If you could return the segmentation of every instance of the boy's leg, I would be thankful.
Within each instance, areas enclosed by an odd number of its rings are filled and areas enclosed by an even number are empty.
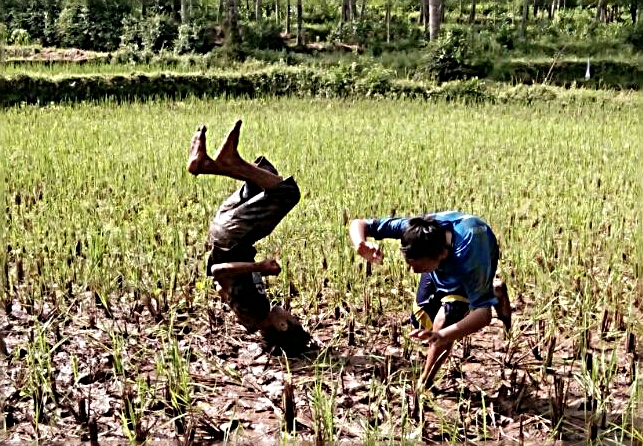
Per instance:
[[[277,186],[283,179],[278,175],[261,168],[242,159],[237,150],[242,120],[237,120],[212,159],[208,154],[206,150],[206,126],[201,126],[193,136],[187,166],[187,170],[195,176],[206,174],[226,176],[243,181],[247,181],[255,184],[264,190]]]
[[[411,317],[411,321],[415,328],[422,328],[426,330],[436,331],[453,324],[464,318],[468,310],[468,303],[463,290],[457,290],[447,296],[437,289],[430,273],[425,273],[421,276],[416,296],[415,310]],[[440,345],[433,343],[427,349],[427,358],[418,384],[424,388],[431,387],[437,373],[449,354],[453,344]]]
[[[273,188],[264,190],[244,201],[239,201],[236,206],[223,208],[216,214],[210,226],[209,237],[209,243],[225,250],[234,249],[238,246],[251,246],[259,240],[269,235],[298,202],[300,198],[300,192],[297,184],[292,177],[288,177]]]
[[[427,356],[423,370],[418,384],[423,388],[430,388],[433,384],[436,375],[447,358],[454,343],[449,343],[446,345],[438,345],[437,343],[433,343],[426,349]],[[446,320],[445,307],[441,307],[433,321],[433,331],[438,331],[446,326]]]

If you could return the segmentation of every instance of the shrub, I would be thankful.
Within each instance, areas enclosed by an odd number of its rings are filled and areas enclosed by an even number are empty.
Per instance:
[[[432,42],[425,57],[423,58],[424,66],[430,77],[441,82],[458,79],[466,79],[476,77],[485,77],[489,73],[493,66],[492,62],[484,56],[476,56],[474,51],[472,50],[470,42],[465,30],[458,27],[454,27],[442,38],[438,39],[436,42]]]
[[[328,41],[331,34],[332,34],[335,24],[330,22],[329,23],[317,24],[305,23],[304,26],[303,32],[306,36],[306,40],[310,42],[321,41]],[[296,28],[292,28],[290,33],[295,34],[296,32]]]
[[[68,1],[58,17],[55,24],[58,39],[63,46],[102,51],[112,51],[118,48],[121,38],[124,17],[128,11],[126,6],[122,5],[119,0],[107,0],[99,2],[89,0],[80,2],[74,1]]]
[[[56,28],[61,45],[65,47],[71,47],[87,49],[89,45],[89,30],[90,26],[89,17],[89,11],[87,7],[77,3],[72,3],[62,10],[56,22]]]
[[[136,50],[142,47],[143,23],[142,25],[141,19],[133,15],[127,15],[123,18],[121,30],[120,46]]]
[[[27,30],[23,29],[15,29],[11,34],[9,39],[10,43],[15,45],[24,46],[31,44],[31,38]]]
[[[504,23],[498,30],[496,36],[496,40],[500,45],[508,50],[513,50],[515,47],[515,43],[518,38],[518,33],[516,27],[508,23]]]
[[[243,45],[248,49],[257,49],[280,50],[286,47],[285,43],[281,35],[281,26],[271,21],[261,21],[263,22],[246,24],[242,25],[240,29]]]
[[[172,48],[173,44],[179,35],[177,22],[169,16],[164,14],[156,14],[145,18],[142,23],[141,35],[143,48],[152,51],[157,52],[164,48]]]
[[[630,25],[624,26],[622,33],[622,38],[624,42],[632,46],[635,51],[643,51],[643,21],[639,21],[634,25]]]
[[[203,54],[207,53],[213,50],[218,44],[224,40],[223,30],[216,23],[207,21],[195,21],[188,25],[180,25],[178,29],[178,37],[174,44],[174,51],[178,54],[183,54],[193,52]]]

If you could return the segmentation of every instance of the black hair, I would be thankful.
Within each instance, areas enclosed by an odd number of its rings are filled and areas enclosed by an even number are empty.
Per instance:
[[[448,247],[446,241],[446,231],[440,226],[438,221],[430,217],[416,217],[409,220],[408,224],[403,233],[401,239],[401,249],[406,259],[410,260],[424,258],[437,259]]]
[[[297,322],[288,321],[288,327],[286,331],[281,331],[274,327],[261,330],[265,349],[277,355],[284,353],[289,357],[296,357],[309,352],[316,347],[312,341],[311,335]]]

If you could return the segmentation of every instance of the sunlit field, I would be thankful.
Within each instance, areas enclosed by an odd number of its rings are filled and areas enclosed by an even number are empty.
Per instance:
[[[635,105],[468,105],[419,102],[270,99],[249,101],[198,101],[15,108],[0,111],[0,148],[4,179],[4,291],[0,313],[0,439],[180,439],[183,443],[238,439],[284,440],[301,438],[321,443],[344,439],[365,442],[497,440],[524,443],[551,439],[643,441],[639,366],[643,289],[637,286],[636,265],[640,258],[640,174],[643,110]],[[347,236],[347,220],[358,217],[404,215],[450,209],[482,215],[493,227],[502,245],[501,269],[515,310],[513,330],[505,337],[499,320],[457,345],[434,389],[418,395],[414,388],[422,367],[421,348],[409,340],[406,322],[418,277],[406,268],[395,242],[384,242],[385,262],[369,268],[354,254]],[[264,154],[285,176],[293,174],[302,191],[302,201],[258,247],[261,256],[278,255],[284,271],[267,286],[274,303],[289,304],[323,347],[309,359],[272,358],[260,348],[258,335],[247,335],[205,277],[205,240],[209,222],[221,201],[239,185],[229,178],[193,177],[184,170],[190,138],[200,123],[207,124],[210,149],[214,150],[236,117],[243,119],[240,153],[249,160]],[[295,433],[284,413],[291,400],[282,390],[293,382]]]

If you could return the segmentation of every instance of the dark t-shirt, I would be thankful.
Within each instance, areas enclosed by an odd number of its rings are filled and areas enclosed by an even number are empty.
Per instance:
[[[248,273],[235,276],[227,291],[230,296],[230,306],[236,315],[240,323],[251,333],[258,330],[258,325],[267,318],[270,308],[270,303],[266,295],[262,277],[260,273]],[[231,250],[226,251],[214,246],[208,258],[207,267],[207,275],[211,277],[211,266],[218,263],[239,262],[254,262],[256,251],[253,246],[239,246]]]

